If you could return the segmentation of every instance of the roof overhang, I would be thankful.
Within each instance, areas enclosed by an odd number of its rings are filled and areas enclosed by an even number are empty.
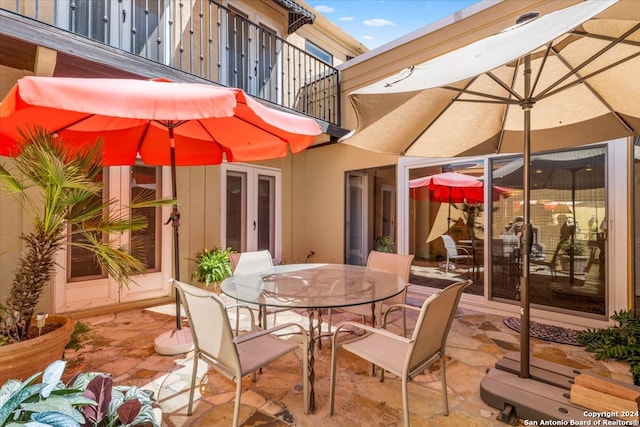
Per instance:
[[[294,33],[297,29],[306,24],[312,24],[315,20],[315,15],[310,11],[295,1],[293,0],[273,0],[273,2],[279,5],[288,11],[288,20],[287,33],[290,34]]]

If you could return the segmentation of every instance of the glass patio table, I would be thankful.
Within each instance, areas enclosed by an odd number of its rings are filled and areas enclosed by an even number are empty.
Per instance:
[[[375,324],[375,303],[392,297],[402,292],[408,286],[404,279],[390,272],[363,266],[335,264],[292,264],[276,266],[256,274],[229,277],[222,282],[221,291],[228,296],[239,301],[259,305],[263,314],[266,307],[275,307],[307,310],[309,320],[309,342],[307,353],[310,391],[309,412],[316,412],[314,386],[315,375],[314,368],[315,358],[314,353],[315,341],[321,339],[321,308],[337,308],[371,303],[373,324]],[[267,325],[264,317],[262,325]]]

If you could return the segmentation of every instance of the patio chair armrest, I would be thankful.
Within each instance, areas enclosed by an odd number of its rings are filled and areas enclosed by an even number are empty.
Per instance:
[[[370,333],[377,334],[402,342],[411,344],[412,340],[396,334],[385,329],[379,328],[374,327],[360,323],[351,321],[344,321],[337,325],[336,329],[333,335],[334,346],[338,345],[337,340],[339,333],[344,327],[348,326],[352,326]]]
[[[457,249],[463,252],[466,256],[470,257],[472,256],[469,250],[470,248],[464,246],[456,245],[456,249]]]
[[[390,305],[385,311],[383,314],[382,321],[383,328],[386,328],[388,314],[394,311],[400,310],[403,309],[407,309],[419,312],[422,309],[419,307],[417,307],[406,304],[397,303],[397,304]]]
[[[300,331],[303,337],[304,344],[306,345],[308,338],[306,330],[301,324],[292,322],[288,323],[285,323],[269,329],[260,329],[254,330],[239,336],[234,339],[237,344],[255,339],[262,336],[272,334],[280,330],[285,329],[289,327],[297,327]]]

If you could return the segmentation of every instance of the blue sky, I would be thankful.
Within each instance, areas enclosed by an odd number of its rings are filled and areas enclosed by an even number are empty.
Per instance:
[[[374,48],[407,34],[478,2],[478,0],[306,0],[306,3],[357,39],[370,49]]]

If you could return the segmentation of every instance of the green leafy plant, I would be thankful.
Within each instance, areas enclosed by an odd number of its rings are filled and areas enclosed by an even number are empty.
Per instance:
[[[233,251],[229,248],[224,249],[218,246],[211,249],[205,249],[195,254],[195,258],[191,260],[197,263],[196,268],[191,277],[208,286],[212,284],[216,286],[223,280],[232,274],[231,262],[229,256]]]
[[[374,239],[374,250],[379,252],[394,253],[396,252],[396,246],[394,240],[389,236],[382,236]]]
[[[55,361],[46,368],[44,372],[35,374],[23,382],[11,378],[0,389],[0,426],[16,426],[21,425],[61,427],[74,426],[110,427],[115,426],[160,427],[153,410],[153,401],[150,393],[133,386],[113,386],[113,379],[106,373],[82,373],[75,376],[67,386],[61,380],[66,361]],[[35,382],[41,375],[43,380],[39,383]]]
[[[586,250],[585,245],[581,242],[574,240],[572,244],[570,237],[569,239],[562,240],[559,245],[559,250],[563,253],[567,255],[571,255],[572,253],[576,256],[581,256],[585,254]]]
[[[614,326],[610,328],[600,329],[590,329],[580,332],[577,337],[578,341],[586,346],[586,351],[594,353],[596,360],[607,360],[611,359],[629,362],[633,380],[635,385],[640,385],[640,317],[636,315],[630,310],[622,310],[614,313],[610,318],[616,322]]]
[[[43,291],[49,284],[54,273],[56,253],[65,246],[73,246],[89,251],[106,271],[121,285],[126,286],[133,281],[133,276],[146,273],[139,245],[134,242],[128,247],[116,245],[117,240],[106,238],[109,234],[141,231],[147,227],[147,219],[139,215],[131,215],[125,210],[120,214],[114,212],[115,199],[103,200],[101,175],[102,146],[101,141],[72,150],[59,138],[53,136],[43,129],[35,129],[28,135],[24,135],[20,154],[10,162],[12,169],[0,165],[0,187],[14,196],[24,212],[26,217],[30,217],[33,227],[31,231],[21,235],[25,247],[18,259],[14,277],[4,305],[0,305],[0,341],[8,344],[28,339],[32,317]],[[135,200],[129,207],[133,209],[168,204],[172,200]]]

